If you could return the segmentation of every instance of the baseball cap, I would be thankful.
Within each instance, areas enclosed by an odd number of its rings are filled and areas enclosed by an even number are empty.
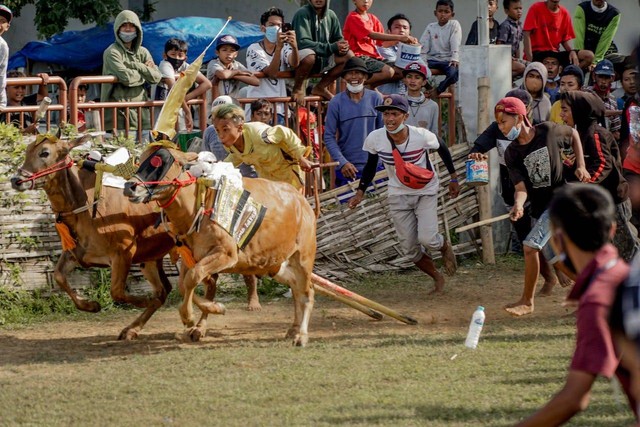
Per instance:
[[[495,107],[495,114],[501,113],[505,113],[515,115],[520,115],[524,117],[525,123],[529,126],[531,126],[527,114],[526,108],[524,104],[520,99],[513,97],[505,97],[498,102]]]
[[[406,98],[400,95],[396,94],[391,94],[384,98],[383,103],[375,107],[376,110],[383,112],[390,109],[396,109],[401,111],[406,114],[409,110],[408,102]]]
[[[429,68],[427,68],[425,64],[421,62],[416,61],[408,64],[403,71],[403,75],[406,76],[410,72],[414,72],[422,75],[427,80],[431,78],[431,72]]]
[[[594,74],[596,75],[600,75],[615,76],[615,74],[614,67],[612,62],[606,59],[604,59],[597,64],[594,70]]]
[[[234,104],[233,100],[230,96],[226,95],[221,95],[217,97],[216,97],[212,103],[211,106],[211,112],[209,116],[209,119],[211,119],[213,113],[216,107],[217,107],[224,104]]]
[[[567,75],[572,75],[577,77],[579,81],[579,84],[581,87],[584,81],[584,75],[583,71],[577,66],[572,64],[563,68],[563,70],[560,74],[561,77]]]
[[[235,47],[236,50],[240,50],[241,46],[239,44],[237,38],[232,35],[228,34],[225,34],[220,37],[217,42],[216,46],[216,50],[218,50],[221,46],[228,45]]]
[[[4,16],[6,19],[8,23],[10,23],[12,19],[13,15],[12,12],[9,8],[4,5],[0,5],[0,16]]]
[[[354,56],[346,61],[345,65],[341,73],[342,78],[345,74],[350,71],[358,71],[363,73],[370,77],[371,77],[371,74],[367,68],[365,63],[363,59]]]

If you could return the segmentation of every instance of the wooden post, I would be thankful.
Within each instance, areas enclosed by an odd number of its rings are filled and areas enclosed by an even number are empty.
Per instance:
[[[478,108],[477,131],[478,135],[482,133],[490,124],[490,79],[487,77],[478,77]],[[482,244],[482,259],[484,264],[495,264],[495,258],[492,229],[492,225],[485,225],[480,228],[480,233]],[[477,193],[479,204],[480,221],[486,220],[492,217],[492,208],[490,190],[490,185],[486,185],[477,187]]]

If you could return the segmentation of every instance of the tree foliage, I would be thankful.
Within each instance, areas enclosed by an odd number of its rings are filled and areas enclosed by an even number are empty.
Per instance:
[[[121,10],[121,6],[118,0],[5,0],[3,3],[11,9],[15,16],[19,16],[23,7],[29,4],[34,4],[36,9],[36,14],[34,24],[38,32],[39,37],[47,38],[64,31],[70,19],[78,19],[84,24],[95,23],[99,25],[105,24]]]

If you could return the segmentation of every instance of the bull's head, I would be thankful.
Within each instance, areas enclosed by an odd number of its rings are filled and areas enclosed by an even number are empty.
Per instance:
[[[124,194],[132,203],[146,203],[153,200],[162,200],[171,196],[177,187],[184,185],[184,181],[179,179],[185,165],[197,155],[193,153],[182,153],[170,144],[151,144],[141,155],[141,164],[133,177],[125,183]]]
[[[73,161],[69,155],[70,150],[88,140],[90,136],[86,135],[70,141],[60,139],[60,134],[58,131],[58,135],[44,134],[38,135],[34,141],[28,145],[26,149],[24,162],[11,179],[12,189],[19,191],[23,191],[31,189],[41,188],[57,174],[69,168],[73,165]]]

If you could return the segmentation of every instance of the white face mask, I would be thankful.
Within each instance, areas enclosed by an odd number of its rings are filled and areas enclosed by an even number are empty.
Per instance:
[[[364,89],[364,83],[356,84],[358,85],[353,85],[349,83],[348,82],[346,86],[348,91],[352,93],[359,93],[363,91]]]
[[[400,132],[406,127],[404,123],[401,123],[394,131],[390,130],[385,126],[386,131],[391,134],[396,134]]]
[[[132,41],[136,38],[137,34],[137,32],[135,31],[131,32],[119,31],[118,35],[123,42],[128,43]]]

